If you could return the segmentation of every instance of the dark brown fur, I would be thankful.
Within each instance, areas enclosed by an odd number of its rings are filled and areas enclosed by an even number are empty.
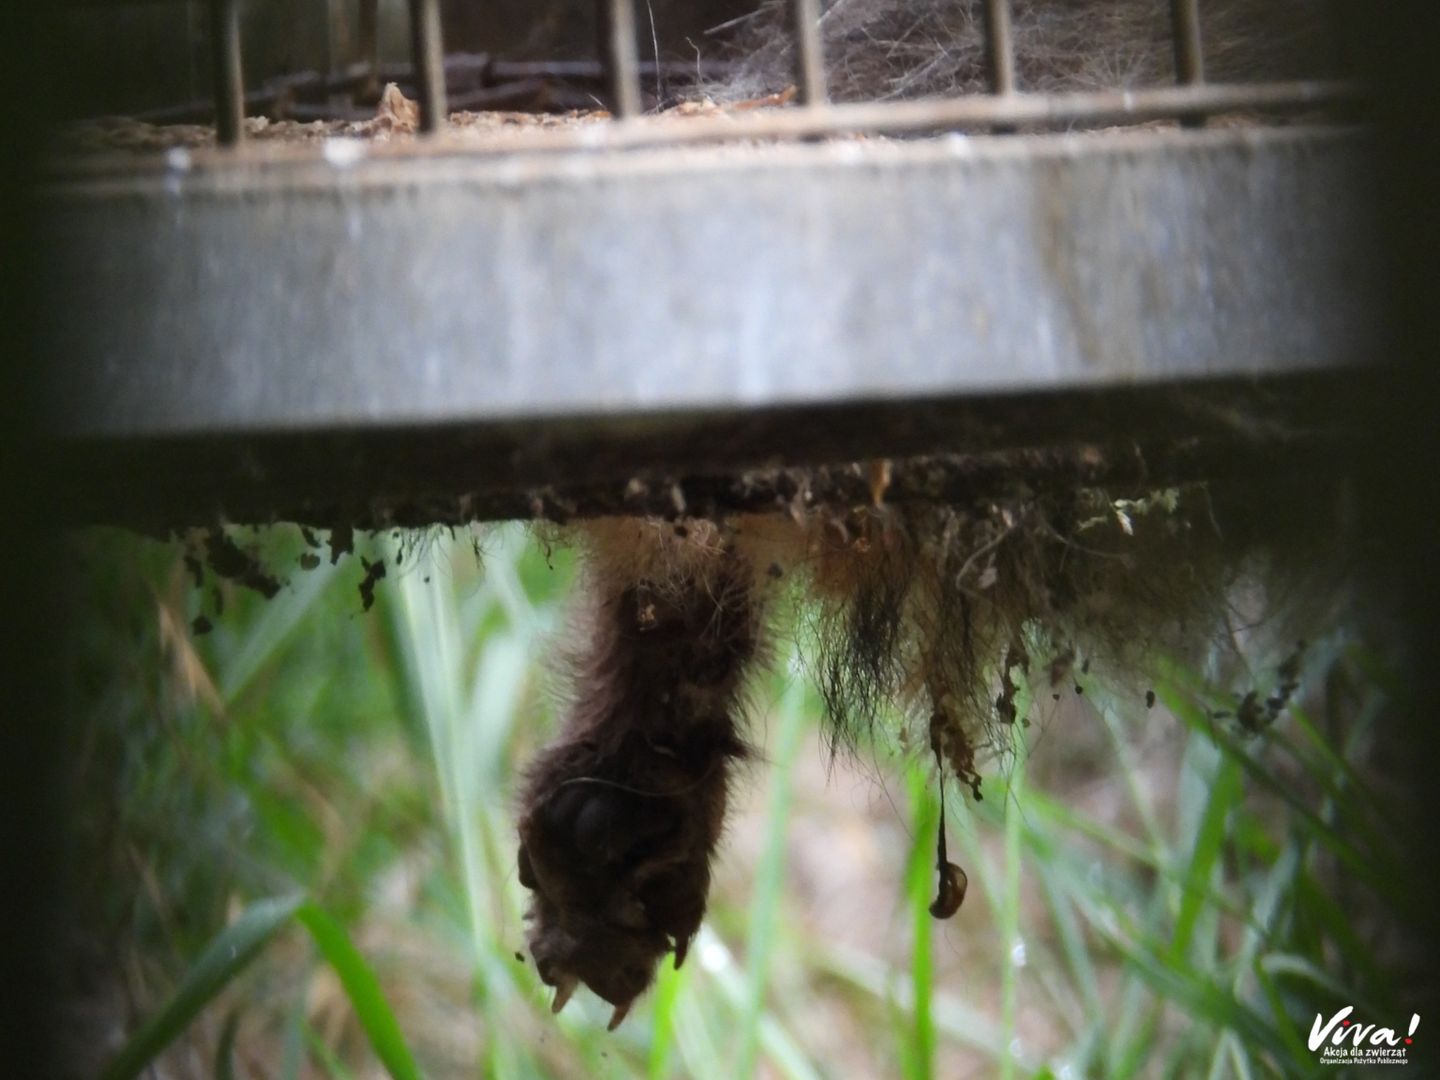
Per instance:
[[[529,944],[542,980],[557,988],[556,1009],[581,981],[616,1008],[614,1026],[651,981],[659,958],[673,950],[678,968],[703,917],[710,878],[710,860],[722,832],[731,768],[749,752],[738,729],[739,698],[746,667],[758,649],[759,626],[744,560],[732,552],[719,554],[710,573],[684,572],[631,581],[591,574],[598,594],[591,642],[576,671],[574,698],[561,737],[532,764],[521,801],[519,880],[533,892]]]

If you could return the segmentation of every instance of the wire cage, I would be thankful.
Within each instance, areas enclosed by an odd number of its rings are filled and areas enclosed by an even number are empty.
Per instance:
[[[1207,81],[1199,0],[1171,0],[1169,17],[1175,86],[1057,94],[1032,92],[1018,82],[1009,2],[986,0],[979,7],[988,94],[963,94],[911,103],[880,101],[835,106],[829,98],[820,29],[820,3],[788,0],[796,104],[803,107],[730,118],[728,122],[617,127],[570,141],[571,146],[590,149],[621,148],[647,144],[825,136],[849,133],[884,134],[972,129],[1030,132],[1082,124],[1119,125],[1178,119],[1194,124],[1217,114],[1248,110],[1267,113],[1307,112],[1356,100],[1359,87],[1344,79],[1258,79],[1239,84]],[[646,97],[641,80],[667,68],[675,77],[725,65],[640,62],[635,4],[618,0],[601,0],[595,7],[602,56],[599,66],[575,59],[547,64],[515,62],[465,52],[446,56],[439,3],[408,3],[412,61],[409,66],[381,64],[378,42],[379,0],[360,0],[357,36],[349,50],[362,59],[327,75],[315,72],[291,73],[267,80],[260,89],[247,94],[241,45],[240,0],[206,5],[213,85],[210,102],[140,110],[138,118],[173,122],[204,114],[214,118],[216,143],[230,147],[243,140],[246,110],[273,107],[288,92],[319,89],[374,100],[381,81],[403,81],[420,102],[419,129],[430,135],[442,130],[448,111],[505,99],[494,89],[536,75],[604,76],[609,108],[616,120],[638,117]],[[475,97],[473,87],[454,94],[447,84],[481,72],[491,96]],[[307,108],[291,102],[285,107],[292,116],[344,115],[344,110]],[[538,145],[565,145],[562,139]]]

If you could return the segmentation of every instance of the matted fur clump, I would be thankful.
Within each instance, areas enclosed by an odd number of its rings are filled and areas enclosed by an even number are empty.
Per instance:
[[[822,41],[832,95],[838,100],[877,100],[986,91],[983,0],[832,0],[821,18]],[[1019,89],[1035,92],[1116,89],[1171,83],[1175,79],[1170,9],[1166,0],[1013,0],[1010,8]],[[1215,81],[1251,81],[1325,77],[1333,74],[1335,50],[1323,0],[1210,0],[1200,5],[1207,75]],[[716,99],[751,98],[778,91],[794,79],[788,0],[766,0],[755,13],[725,27],[723,38],[738,64],[734,79],[706,89]]]
[[[528,942],[542,980],[556,988],[554,1010],[562,1008],[581,980],[614,1007],[612,1030],[652,979],[656,963],[668,951],[680,966],[705,911],[712,856],[722,830],[732,765],[748,753],[739,725],[742,682],[760,647],[761,616],[747,560],[723,529],[705,521],[675,528],[639,519],[613,519],[592,524],[580,537],[587,550],[588,642],[574,664],[574,696],[562,736],[533,763],[522,793],[518,878],[534,893]]]
[[[747,752],[742,709],[744,684],[767,656],[766,639],[788,625],[797,633],[822,693],[837,745],[855,745],[887,717],[915,723],[939,766],[980,797],[981,767],[1007,725],[1025,721],[1023,685],[1045,690],[1066,680],[1078,657],[1105,659],[1109,668],[1137,673],[1160,652],[1191,653],[1216,639],[1241,579],[1252,601],[1284,576],[1249,538],[1277,534],[1254,517],[1274,505],[1242,507],[1241,519],[1259,527],[1223,534],[1207,487],[1196,485],[1115,501],[1100,492],[1018,496],[966,508],[932,505],[877,505],[802,514],[739,515],[725,520],[608,518],[563,530],[584,552],[582,641],[573,665],[573,696],[560,737],[531,764],[520,805],[520,879],[533,893],[528,941],[543,980],[556,988],[557,1011],[582,981],[615,1007],[614,1027],[649,983],[666,952],[680,965],[704,913],[713,853],[723,830],[728,784]],[[964,894],[964,873],[945,860],[942,837],[937,917],[953,913]]]

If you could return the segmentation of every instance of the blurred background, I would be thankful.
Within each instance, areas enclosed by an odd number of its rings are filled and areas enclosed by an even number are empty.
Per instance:
[[[983,802],[948,792],[949,851],[969,874],[969,897],[953,921],[932,920],[937,792],[927,759],[900,739],[836,758],[827,750],[816,696],[788,643],[799,624],[779,613],[777,671],[752,687],[751,732],[762,753],[737,787],[706,924],[682,972],[668,968],[616,1034],[603,1030],[610,1009],[585,991],[557,1018],[525,952],[513,813],[517,777],[555,727],[565,682],[553,659],[566,640],[573,556],[508,527],[370,537],[367,557],[390,562],[365,613],[358,560],[304,559],[272,600],[187,567],[183,547],[100,530],[75,537],[69,576],[89,612],[65,655],[72,744],[65,751],[78,876],[65,1021],[74,1075],[169,1077],[1078,1077],[1306,1075],[1315,1066],[1303,1042],[1315,1014],[1351,1001],[1366,1015],[1409,1018],[1407,945],[1397,928],[1413,915],[1387,774],[1373,722],[1394,687],[1387,660],[1337,631],[1308,642],[1295,702],[1271,729],[1253,735],[1238,728],[1227,688],[1157,655],[1155,682],[1115,684],[1083,663],[1032,689],[1009,751],[987,765]],[[231,533],[268,565],[294,565],[309,549],[297,528]],[[1256,655],[1254,678],[1281,678]]]

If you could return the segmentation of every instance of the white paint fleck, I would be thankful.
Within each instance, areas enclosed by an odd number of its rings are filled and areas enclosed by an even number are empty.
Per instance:
[[[1017,938],[1013,944],[1010,953],[1010,958],[1012,965],[1016,968],[1024,968],[1027,963],[1027,954],[1025,941],[1021,938]]]

